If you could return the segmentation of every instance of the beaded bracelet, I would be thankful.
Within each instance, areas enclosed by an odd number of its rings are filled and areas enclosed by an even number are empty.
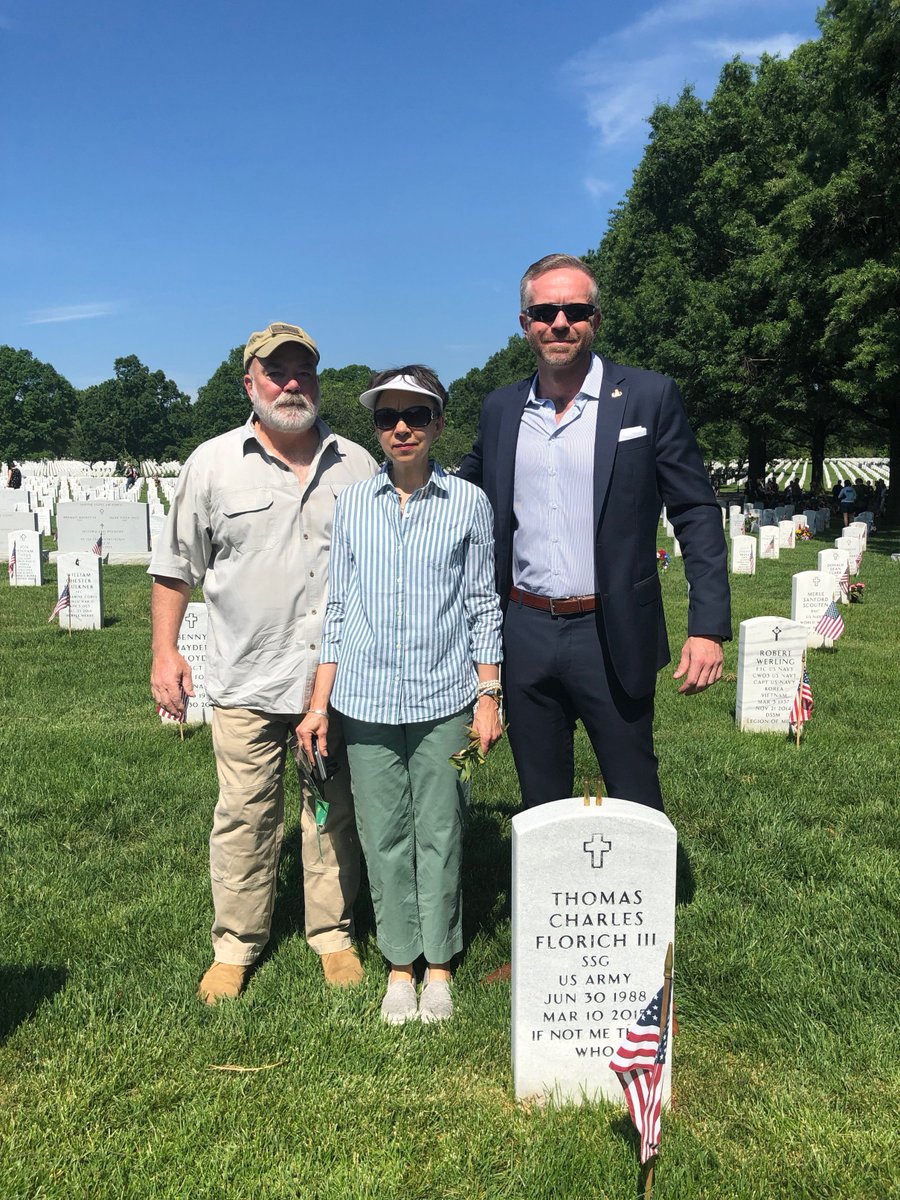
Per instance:
[[[327,710],[324,710],[316,708],[311,708],[306,711],[309,713],[320,715],[327,718],[329,714],[328,714]]]

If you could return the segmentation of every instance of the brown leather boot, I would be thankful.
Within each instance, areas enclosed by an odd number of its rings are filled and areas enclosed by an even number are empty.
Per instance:
[[[352,946],[339,951],[321,954],[322,966],[326,982],[332,986],[339,987],[349,987],[361,983],[364,977],[364,970],[355,947]]]
[[[200,999],[210,1005],[215,1005],[219,1000],[238,997],[243,990],[250,967],[220,962],[213,962],[199,983],[197,994]]]

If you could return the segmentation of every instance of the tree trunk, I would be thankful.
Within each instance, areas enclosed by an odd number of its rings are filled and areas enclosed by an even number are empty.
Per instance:
[[[765,433],[763,429],[756,425],[751,425],[748,430],[748,453],[747,476],[749,481],[764,481],[767,463],[767,446]]]
[[[890,485],[888,493],[884,521],[892,525],[900,525],[900,401],[895,400],[887,405],[890,423],[889,430],[889,466],[890,474],[889,481]]]
[[[828,424],[824,416],[817,412],[814,419],[811,450],[812,461],[810,490],[815,496],[822,490],[825,450],[828,428]]]

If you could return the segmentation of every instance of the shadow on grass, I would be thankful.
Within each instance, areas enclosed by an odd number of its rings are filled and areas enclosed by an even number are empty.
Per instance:
[[[0,965],[0,996],[4,997],[0,1010],[0,1042],[5,1041],[18,1026],[33,1015],[41,1005],[64,987],[68,974],[64,967],[41,964],[33,964],[28,966]]]
[[[464,943],[468,947],[479,934],[495,935],[499,926],[509,921],[511,914],[511,851],[510,836],[505,830],[517,809],[513,806],[475,804],[469,809],[464,851],[463,870],[464,905],[463,909]]]
[[[695,877],[689,855],[680,841],[677,845],[676,858],[676,908],[692,904],[695,892]]]
[[[870,536],[867,547],[867,552],[888,557],[892,554],[900,552],[900,529],[895,527],[889,528],[880,527],[876,533]]]

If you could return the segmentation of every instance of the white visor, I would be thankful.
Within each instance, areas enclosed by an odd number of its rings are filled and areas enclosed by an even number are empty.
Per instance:
[[[365,391],[359,398],[361,404],[369,410],[374,410],[376,401],[381,392],[387,390],[398,390],[422,395],[428,397],[437,403],[438,413],[442,413],[443,407],[441,397],[420,384],[411,377],[403,375],[397,375],[390,378],[377,387]]]

